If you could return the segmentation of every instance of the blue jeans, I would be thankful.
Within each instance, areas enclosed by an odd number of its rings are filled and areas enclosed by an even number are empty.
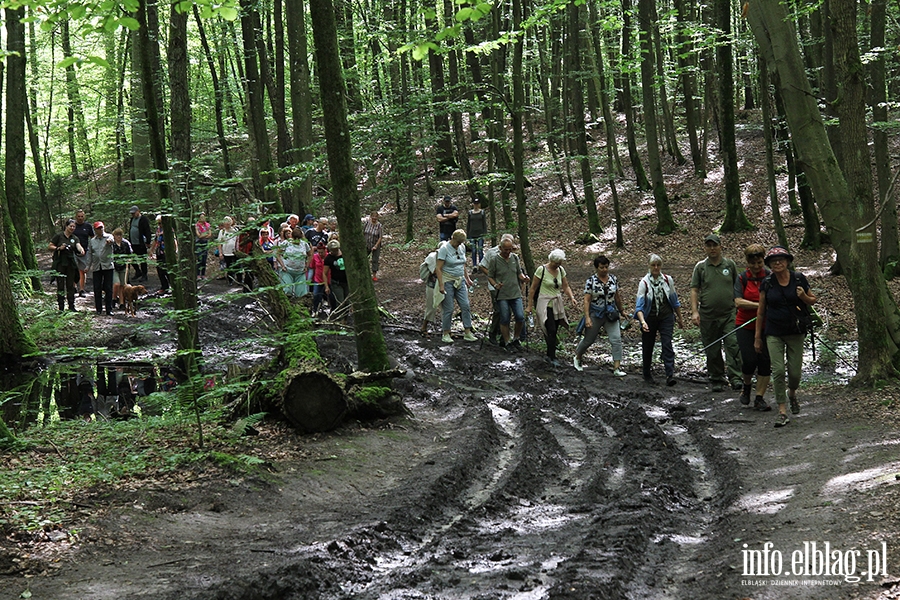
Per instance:
[[[442,304],[442,331],[447,332],[451,331],[451,326],[454,304],[454,298],[459,306],[462,313],[462,318],[464,329],[470,329],[472,325],[470,307],[468,296],[468,289],[464,282],[460,282],[459,286],[455,287],[453,282],[449,281],[444,281],[444,287],[445,295]]]
[[[484,238],[482,237],[467,240],[471,246],[471,251],[473,267],[477,267],[479,263],[483,260],[484,254],[483,250],[484,244]]]
[[[498,305],[500,313],[500,323],[503,325],[509,325],[513,314],[515,316],[515,320],[518,324],[524,322],[525,315],[524,317],[523,301],[521,297],[520,298],[505,300],[498,300]]]

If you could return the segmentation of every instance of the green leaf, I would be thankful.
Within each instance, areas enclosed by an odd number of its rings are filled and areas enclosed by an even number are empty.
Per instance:
[[[434,9],[432,9],[428,8],[423,11],[424,17],[427,20],[434,20],[436,17],[436,13]]]
[[[486,3],[478,3],[475,8],[482,16],[488,15],[492,8],[492,4]],[[476,18],[472,20],[477,20]]]
[[[455,18],[457,22],[463,22],[470,19],[475,11],[475,9],[469,7],[465,7],[456,12]]]
[[[86,12],[86,6],[76,4],[69,9],[69,14],[72,19],[79,19],[83,17]]]
[[[65,69],[79,62],[79,59],[75,57],[67,57],[58,63],[58,68]]]
[[[88,56],[87,61],[98,66],[106,68],[111,68],[109,62],[103,58],[98,56]]]
[[[428,44],[417,44],[413,49],[413,58],[418,61],[420,61],[427,57],[429,51]]]
[[[119,19],[119,24],[124,27],[132,31],[137,31],[139,28],[139,23],[136,18],[128,17],[123,17]]]
[[[234,8],[229,6],[225,6],[220,8],[218,12],[219,16],[223,19],[227,21],[235,21],[238,16],[238,11]]]

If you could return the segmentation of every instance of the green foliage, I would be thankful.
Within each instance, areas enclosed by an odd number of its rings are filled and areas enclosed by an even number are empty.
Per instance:
[[[170,472],[206,462],[240,473],[253,472],[264,460],[241,451],[243,438],[236,436],[234,429],[222,427],[215,412],[204,413],[203,418],[208,437],[206,451],[185,450],[184,444],[192,435],[192,425],[182,412],[170,404],[168,412],[159,416],[136,418],[125,421],[60,421],[47,428],[29,430],[19,436],[20,445],[16,455],[17,468],[0,470],[0,529],[38,530],[56,528],[63,524],[68,503],[75,498],[82,497],[86,490],[100,486],[116,486],[122,479],[164,476]],[[244,427],[257,423],[263,415],[255,415],[245,420]],[[172,400],[173,394],[159,394]]]

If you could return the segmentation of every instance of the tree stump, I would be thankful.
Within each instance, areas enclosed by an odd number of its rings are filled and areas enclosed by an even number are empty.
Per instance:
[[[322,432],[332,430],[340,424],[347,413],[349,408],[344,390],[332,377],[319,371],[298,369],[286,374],[286,383],[280,398],[282,413],[299,430],[306,433]]]

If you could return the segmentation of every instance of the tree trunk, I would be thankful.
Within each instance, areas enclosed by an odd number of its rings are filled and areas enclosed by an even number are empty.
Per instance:
[[[769,87],[768,67],[760,56],[759,62],[760,86],[760,100],[762,111],[762,124],[766,148],[766,174],[774,227],[779,244],[785,248],[790,248],[780,211],[774,161],[774,140]]]
[[[210,74],[214,95],[214,104],[217,138],[222,155],[223,170],[226,178],[231,179],[234,175],[231,164],[229,146],[225,135],[224,118],[224,95],[211,49],[206,34],[205,28],[196,3],[193,7],[193,13],[197,26],[201,44]]]
[[[26,123],[35,174],[35,178],[38,188],[42,210],[41,219],[41,226],[38,231],[38,237],[49,237],[56,228],[53,216],[53,212],[47,192],[44,177],[44,163],[41,156],[38,132],[39,126],[38,122],[37,97],[36,83],[39,79],[37,64],[37,49],[35,25],[32,20],[29,24],[29,42],[28,61],[32,78],[32,84],[28,90],[28,101],[26,105]]]
[[[312,99],[310,88],[310,72],[308,60],[308,41],[304,0],[286,0],[286,16],[288,28],[288,46],[291,63],[290,74],[291,102],[293,121],[293,137],[297,149],[294,162],[307,165],[313,162]],[[299,210],[296,214],[303,216],[312,206],[312,177],[306,175],[301,177],[301,182],[298,188],[297,201]]]
[[[456,165],[453,154],[453,140],[451,132],[449,116],[447,110],[447,95],[443,69],[443,54],[431,49],[428,55],[429,73],[432,95],[432,113],[433,125],[436,138],[435,145],[435,155],[438,172],[453,169]],[[439,27],[436,19],[425,20],[427,25],[435,29]]]
[[[381,371],[388,369],[388,356],[382,332],[377,302],[369,270],[360,217],[360,207],[351,153],[352,146],[346,108],[344,81],[341,66],[332,0],[311,0],[310,5],[319,76],[327,152],[336,212],[342,235],[342,246],[352,298],[354,328],[356,332],[357,351],[360,370]]]
[[[570,131],[573,136],[581,171],[585,204],[588,220],[588,229],[591,234],[598,235],[602,230],[597,211],[595,190],[586,136],[584,114],[583,82],[580,76],[582,71],[581,60],[580,29],[581,29],[580,6],[571,2],[566,8],[568,16],[566,42],[566,66],[568,90],[570,101]]]
[[[241,28],[244,57],[244,68],[246,75],[247,103],[248,107],[248,126],[253,146],[253,153],[250,159],[254,182],[254,194],[257,199],[274,202],[274,191],[270,188],[274,182],[272,176],[273,167],[266,124],[264,101],[265,87],[260,74],[256,41],[258,33],[256,27],[258,21],[258,5],[249,0],[241,0]]]
[[[871,84],[870,103],[873,116],[873,145],[875,160],[879,206],[884,205],[880,220],[881,230],[880,263],[883,269],[891,263],[897,263],[900,258],[900,231],[898,231],[898,213],[895,195],[890,193],[890,164],[888,130],[893,124],[888,122],[887,93],[885,74],[885,50],[886,0],[873,0],[871,4],[869,48],[877,57],[868,65]],[[897,270],[895,266],[888,274],[893,276]]]
[[[136,202],[144,208],[143,204],[158,206],[160,201],[158,188],[151,183],[153,179],[149,137],[149,125],[147,121],[147,105],[153,100],[144,96],[143,91],[144,83],[142,79],[145,70],[142,64],[142,55],[140,51],[140,32],[132,30],[132,63],[130,87],[132,91],[130,95],[131,101],[131,144],[133,168],[131,179],[134,183],[134,195]],[[145,3],[145,11],[156,11],[156,2]],[[152,72],[152,66],[147,68],[147,72]],[[151,40],[157,37],[151,34]]]
[[[653,0],[639,0],[639,21],[642,58],[640,65],[648,158],[658,223],[655,232],[662,235],[670,234],[677,229],[670,209],[663,177],[658,141],[656,101],[654,90],[654,57],[651,34],[653,25],[651,18]]]
[[[679,73],[684,99],[685,125],[688,135],[693,167],[695,176],[699,178],[705,178],[706,174],[705,163],[701,150],[699,137],[700,127],[700,120],[696,103],[696,61],[694,47],[690,36],[685,33],[688,27],[693,28],[693,22],[695,16],[686,5],[685,0],[674,0],[673,4],[676,11],[676,17],[678,24],[675,30],[675,41],[677,49]]]
[[[662,43],[655,2],[651,7],[652,11],[651,16],[653,24],[652,40],[656,56],[656,84],[655,88],[659,91],[660,108],[662,114],[667,152],[679,166],[683,165],[687,162],[680,150],[677,137],[674,118],[670,109],[665,75],[664,50]]]
[[[37,271],[37,265],[31,232],[26,199],[25,176],[25,129],[27,98],[25,81],[26,81],[25,27],[21,19],[24,8],[15,9],[6,8],[7,48],[7,94],[5,100],[7,123],[6,121],[5,191],[10,213],[14,216],[13,223],[25,268],[33,273]],[[41,291],[40,277],[32,275],[30,279],[33,290]]]
[[[534,263],[530,248],[525,190],[524,161],[524,148],[522,116],[524,109],[524,85],[523,60],[524,36],[518,36],[513,45],[512,79],[513,87],[513,94],[511,116],[511,124],[513,132],[513,153],[518,235],[521,254],[527,273],[534,273]],[[522,0],[512,0],[513,30],[519,31],[522,21]]]
[[[894,363],[900,342],[900,314],[878,266],[874,223],[870,224],[872,210],[864,191],[849,185],[840,169],[830,144],[820,112],[806,76],[794,28],[784,6],[776,0],[758,0],[750,4],[748,15],[753,32],[769,65],[778,71],[788,122],[799,158],[807,167],[806,172],[830,231],[832,241],[853,297],[858,330],[859,346],[857,382],[869,383],[897,375]],[[835,53],[842,83],[847,88],[859,87],[864,71],[858,61],[855,37],[855,3],[847,2],[850,6],[840,8],[834,20],[836,38],[840,38],[840,48]],[[864,119],[864,107],[855,103],[856,90],[846,89],[846,110],[860,110],[857,121]],[[847,115],[847,128],[857,127],[853,115]],[[859,142],[852,131],[847,131],[847,141]]]
[[[4,365],[11,365],[21,362],[24,356],[39,351],[32,341],[25,330],[17,310],[17,301],[13,293],[12,284],[6,250],[6,236],[3,227],[0,227],[0,328],[4,332],[0,339],[0,362]],[[6,222],[9,218],[5,194],[0,184],[0,222]]]
[[[183,374],[190,378],[199,372],[198,360],[200,355],[196,259],[194,248],[194,230],[195,214],[191,205],[192,188],[191,175],[192,152],[191,147],[191,100],[188,87],[190,80],[188,75],[187,32],[188,12],[179,12],[177,5],[173,5],[170,16],[170,26],[168,58],[173,165],[172,174],[174,184],[172,197],[174,217],[164,216],[165,240],[167,268],[172,280],[176,330],[178,342],[176,365]]]
[[[750,230],[754,227],[745,214],[742,204],[735,135],[734,75],[732,46],[733,42],[731,23],[731,0],[717,0],[715,4],[716,24],[720,32],[718,38],[716,47],[719,112],[719,135],[720,149],[724,170],[725,216],[721,229],[722,232],[733,232]]]
[[[630,161],[635,174],[637,187],[641,190],[650,191],[652,187],[644,169],[637,149],[632,92],[632,79],[629,71],[625,70],[621,74],[622,109],[625,115],[626,125],[626,138]],[[622,16],[621,47],[622,61],[631,61],[632,43],[632,27],[633,7],[632,0],[622,0]],[[644,101],[644,112],[647,113],[647,105]]]

